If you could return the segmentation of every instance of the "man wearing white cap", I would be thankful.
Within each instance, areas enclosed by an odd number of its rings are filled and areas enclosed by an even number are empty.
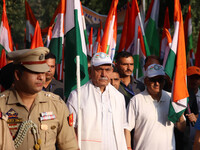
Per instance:
[[[91,80],[81,87],[80,92],[81,90],[81,104],[80,104],[82,116],[81,120],[81,149],[84,150],[127,150],[124,133],[124,129],[127,125],[126,118],[126,113],[124,96],[113,87],[110,83],[110,76],[113,70],[111,58],[106,54],[101,52],[95,54],[92,58],[90,72],[91,76]],[[78,109],[77,90],[71,91],[71,93],[67,101],[67,104],[71,113],[73,113],[74,125],[75,129],[77,128],[78,114]]]
[[[32,49],[20,50],[8,53],[8,57],[12,59],[15,66],[14,75],[14,88],[7,90],[0,94],[0,114],[3,114],[7,121],[10,132],[13,137],[16,150],[54,150],[56,149],[55,145],[57,144],[59,150],[77,150],[78,148],[77,142],[73,128],[68,121],[69,113],[68,109],[63,101],[56,95],[50,92],[41,91],[45,82],[45,73],[50,69],[46,63],[45,59],[45,55],[49,52],[48,48],[42,47],[38,47],[40,48]]]
[[[168,114],[170,102],[171,94],[163,90],[165,79],[165,74],[164,70],[162,66],[158,64],[153,64],[147,67],[144,82],[146,86],[146,90],[134,96],[131,100],[128,107],[128,127],[125,131],[127,145],[129,148],[131,144],[130,133],[131,129],[135,129],[134,140],[134,150],[170,150],[175,149],[174,128],[174,124],[168,120]],[[185,125],[185,120],[182,114],[179,120],[180,121],[176,123],[176,127],[181,130],[184,130]]]

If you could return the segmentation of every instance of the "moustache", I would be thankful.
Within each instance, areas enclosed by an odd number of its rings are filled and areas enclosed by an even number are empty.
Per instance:
[[[134,72],[132,70],[128,69],[124,72]]]
[[[102,77],[98,80],[108,80],[108,78],[106,77]]]

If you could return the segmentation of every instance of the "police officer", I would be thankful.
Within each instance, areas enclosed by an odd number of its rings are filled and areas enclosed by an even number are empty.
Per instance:
[[[64,102],[60,98],[60,97],[50,92],[41,91],[45,82],[45,73],[50,69],[46,63],[45,59],[45,55],[49,52],[48,48],[43,47],[39,47],[31,50],[29,49],[15,51],[8,54],[8,57],[13,60],[15,65],[14,78],[14,88],[5,91],[1,93],[0,100],[0,111],[8,115],[7,123],[14,140],[14,145],[17,150],[34,150],[32,149],[40,150],[55,150],[55,144],[58,146],[59,150],[78,150],[77,142],[72,124],[67,118],[70,118],[68,109]]]

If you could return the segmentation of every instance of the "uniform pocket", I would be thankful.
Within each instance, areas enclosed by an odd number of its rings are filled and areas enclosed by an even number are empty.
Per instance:
[[[52,148],[55,147],[56,140],[58,129],[58,122],[55,121],[57,120],[46,120],[48,121],[43,121],[41,122],[40,131],[40,136],[42,137],[40,137],[45,146],[50,146],[51,144]]]

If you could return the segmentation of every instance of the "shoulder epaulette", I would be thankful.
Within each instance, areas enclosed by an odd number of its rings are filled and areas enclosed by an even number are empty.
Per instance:
[[[50,98],[54,100],[62,100],[60,96],[55,94],[51,92],[45,92],[44,95],[48,98]]]
[[[5,113],[0,112],[0,119],[2,119],[6,121],[8,120],[8,115],[4,114]]]

